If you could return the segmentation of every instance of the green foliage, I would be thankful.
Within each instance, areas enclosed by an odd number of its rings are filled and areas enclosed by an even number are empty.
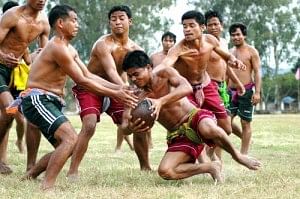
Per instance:
[[[80,21],[81,30],[75,40],[74,38],[74,45],[78,50],[80,55],[83,60],[87,61],[93,44],[101,35],[109,33],[108,21],[108,17],[107,15],[111,7],[122,4],[130,7],[132,11],[133,23],[130,30],[130,37],[148,52],[150,49],[150,43],[153,38],[154,33],[158,31],[164,31],[170,27],[172,21],[168,20],[160,15],[157,14],[164,8],[170,7],[175,0],[154,0],[150,1],[144,0],[145,1],[137,0],[91,0],[87,1],[77,0],[62,0],[58,2],[63,3],[71,5],[77,10]],[[57,1],[53,0],[49,0],[49,4],[58,3]]]

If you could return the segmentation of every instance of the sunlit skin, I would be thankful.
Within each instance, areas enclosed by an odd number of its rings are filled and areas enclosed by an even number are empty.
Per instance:
[[[240,28],[237,28],[235,31],[231,32],[231,40],[234,46],[230,51],[248,67],[243,71],[233,70],[244,86],[250,83],[255,82],[255,91],[252,96],[251,101],[254,106],[260,102],[261,76],[261,66],[259,54],[257,50],[253,47],[246,43],[246,35],[243,34]],[[242,141],[241,148],[241,153],[248,154],[250,147],[252,132],[251,126],[251,122],[241,119],[242,131],[241,137]],[[229,87],[234,88],[238,86],[233,82],[229,80]],[[237,128],[234,125],[232,126]],[[232,121],[234,117],[233,115]]]
[[[157,52],[151,55],[150,58],[152,62],[153,66],[154,67],[161,63],[162,61],[166,56],[170,48],[174,46],[175,45],[175,41],[169,36],[167,36],[163,38],[162,43],[162,47],[163,47],[162,51]]]

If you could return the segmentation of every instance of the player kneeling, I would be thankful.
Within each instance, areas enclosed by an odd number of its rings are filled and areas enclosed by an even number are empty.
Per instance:
[[[217,145],[224,149],[231,154],[234,160],[252,170],[258,170],[261,164],[258,160],[254,159],[242,154],[234,148],[225,132],[217,126],[214,116],[210,111],[197,109],[185,96],[192,92],[192,88],[186,79],[180,75],[174,68],[168,67],[161,65],[152,70],[152,66],[149,57],[143,51],[132,51],[126,55],[123,64],[123,70],[127,72],[128,77],[133,84],[144,91],[140,96],[147,97],[151,102],[152,116],[155,116],[160,124],[168,130],[168,149],[160,163],[158,171],[160,176],[165,179],[173,180],[186,178],[201,173],[210,173],[215,181],[222,181],[221,168],[220,162],[212,162],[197,164],[194,163],[203,149],[204,143],[212,146]],[[127,133],[133,132],[138,133],[143,133],[149,130],[151,126],[145,126],[146,121],[142,121],[140,118],[134,117],[130,114],[130,109],[124,115],[124,121],[123,128],[125,128]]]

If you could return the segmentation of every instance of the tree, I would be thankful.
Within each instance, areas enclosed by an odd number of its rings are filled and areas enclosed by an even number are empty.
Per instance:
[[[300,8],[296,6],[296,2],[292,0],[273,0],[275,1],[267,0],[263,1],[259,0],[244,0],[243,2],[235,0],[216,0],[206,1],[202,0],[198,1],[190,0],[189,3],[194,4],[196,8],[200,8],[203,10],[213,9],[218,11],[224,15],[225,27],[232,23],[238,21],[244,23],[248,28],[248,33],[247,38],[249,43],[255,46],[258,50],[260,54],[263,66],[267,66],[270,65],[270,60],[275,60],[274,75],[276,77],[279,71],[279,67],[287,64],[289,65],[293,65],[297,50],[300,44],[300,35],[299,31],[300,23]],[[275,81],[275,102],[279,108],[279,87],[278,82]]]

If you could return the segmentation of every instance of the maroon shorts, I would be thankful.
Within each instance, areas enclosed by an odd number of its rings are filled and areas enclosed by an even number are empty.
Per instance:
[[[169,144],[168,142],[168,147],[167,152],[179,152],[177,151],[183,152],[187,154],[191,157],[191,161],[189,161],[194,163],[201,153],[204,147],[204,143],[198,144],[196,144],[184,136],[179,136],[181,137],[174,138]],[[201,120],[205,118],[209,118],[215,120],[215,117],[213,113],[207,110],[201,109],[194,116],[191,122],[190,127],[196,132],[199,134],[198,129],[198,125],[201,121]],[[204,140],[205,144],[206,144],[210,146],[214,146],[213,142],[210,140]],[[200,134],[199,137],[201,137]]]
[[[83,89],[78,88],[78,86],[74,86],[72,90],[74,95],[78,102],[80,109],[80,114],[81,120],[85,115],[92,114],[96,114],[97,116],[97,120],[99,123],[100,119],[100,114],[105,110],[102,110],[104,98],[104,96],[99,96]],[[122,122],[122,115],[124,111],[124,107],[123,104],[111,98],[108,99],[110,99],[110,103],[107,110],[104,111],[112,118],[114,123],[117,124],[121,124]]]
[[[209,84],[203,88],[204,98],[204,100],[202,106],[200,107],[199,106],[195,97],[195,92],[187,96],[190,102],[196,106],[196,107],[201,108],[203,108],[212,111],[215,115],[217,119],[224,119],[228,116],[223,102],[220,98],[218,91],[218,85],[216,82],[212,81]]]

